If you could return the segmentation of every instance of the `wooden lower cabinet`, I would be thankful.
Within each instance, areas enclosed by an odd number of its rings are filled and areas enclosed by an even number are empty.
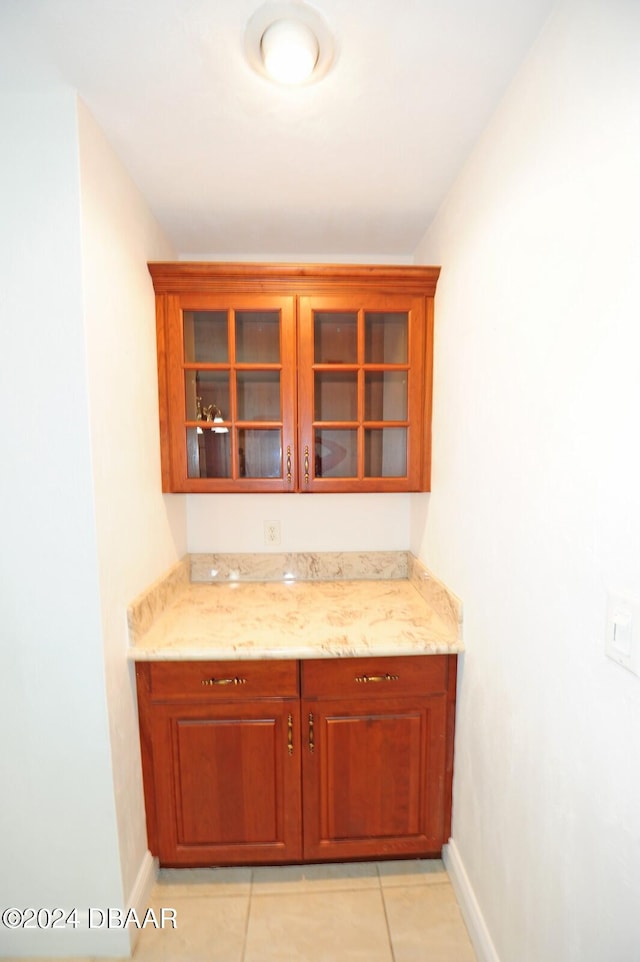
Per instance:
[[[304,662],[302,678],[302,716],[309,729],[307,750],[303,756],[304,857],[314,860],[438,855],[450,832],[453,721],[456,656],[412,657],[315,660]]]
[[[163,866],[255,864],[438,855],[450,832],[456,656],[424,656],[269,662],[170,662],[137,664],[137,677],[149,845]]]
[[[181,662],[139,663],[136,667],[149,847],[163,866],[178,866],[251,864],[299,861],[302,855],[300,814],[301,794],[300,745],[295,743],[299,727],[299,670],[296,662]]]

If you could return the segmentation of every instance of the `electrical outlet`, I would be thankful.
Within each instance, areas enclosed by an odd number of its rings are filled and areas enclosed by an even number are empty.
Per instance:
[[[264,541],[265,545],[279,545],[281,542],[281,530],[280,521],[264,521]]]

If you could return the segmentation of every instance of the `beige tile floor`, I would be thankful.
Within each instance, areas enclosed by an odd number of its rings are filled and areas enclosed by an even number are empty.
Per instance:
[[[477,962],[446,871],[440,860],[410,860],[404,861],[224,869],[161,870],[149,904],[159,920],[162,908],[175,910],[176,927],[142,929],[133,956],[134,962]],[[55,962],[84,962],[77,959]]]
[[[427,860],[272,867],[243,869],[161,870],[151,904],[157,911],[164,906],[176,909],[177,929],[143,929],[134,954],[135,962],[176,961],[187,962],[475,962],[475,956],[442,861]]]

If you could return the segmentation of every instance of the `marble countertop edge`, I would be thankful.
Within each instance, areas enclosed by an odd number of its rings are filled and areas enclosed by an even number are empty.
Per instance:
[[[351,642],[319,645],[298,643],[292,647],[281,645],[244,647],[204,643],[200,645],[190,642],[183,647],[154,647],[129,651],[129,660],[136,662],[175,661],[215,661],[302,660],[324,658],[351,658],[417,655],[458,654],[464,651],[463,642],[426,642],[409,645],[401,642],[361,647]]]
[[[406,552],[353,553],[296,556],[204,555],[185,557],[132,603],[128,610],[130,643],[128,658],[134,661],[305,659],[420,654],[455,654],[464,650],[462,635],[462,604],[418,559]],[[283,569],[311,575],[307,578],[275,578]],[[260,571],[266,575],[264,582],[255,578]]]

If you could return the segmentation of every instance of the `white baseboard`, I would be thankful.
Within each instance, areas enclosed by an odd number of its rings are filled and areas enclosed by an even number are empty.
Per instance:
[[[158,875],[158,862],[147,849],[143,858],[127,904],[127,910],[134,909],[138,918],[142,920],[149,905],[150,897]],[[126,926],[130,936],[131,951],[132,955],[138,937],[140,933],[136,926]]]
[[[448,844],[443,847],[443,860],[452,884],[477,957],[478,962],[500,962],[498,954],[493,943],[454,839],[450,839]]]

